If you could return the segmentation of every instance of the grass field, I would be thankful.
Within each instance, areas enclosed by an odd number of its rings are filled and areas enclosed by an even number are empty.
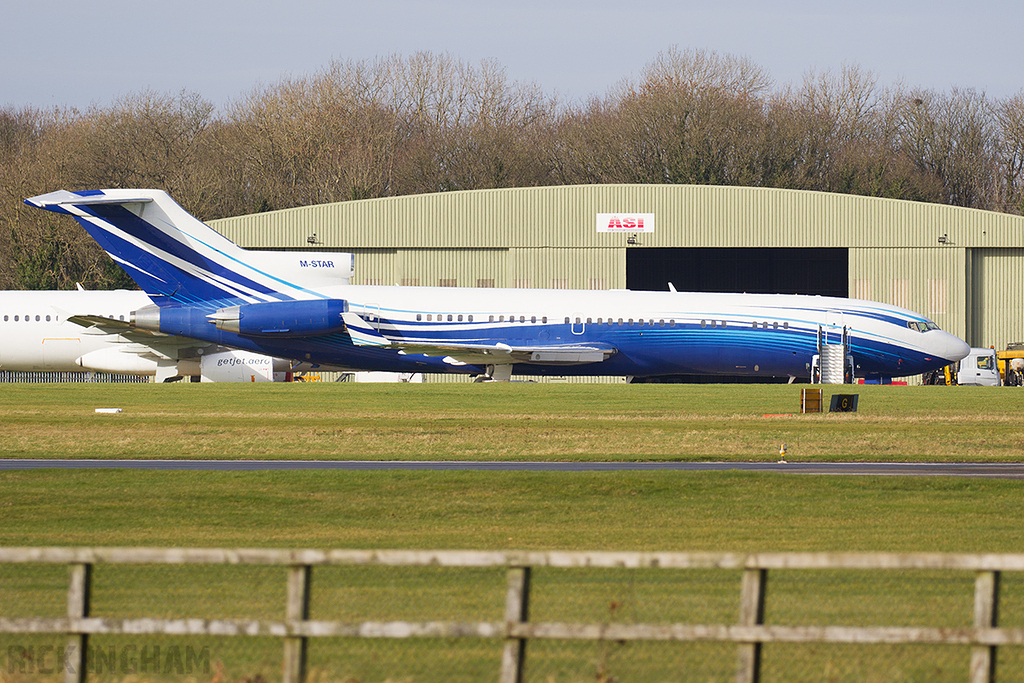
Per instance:
[[[1016,460],[1024,450],[1020,419],[1024,411],[1024,390],[980,387],[858,387],[832,390],[860,393],[860,408],[857,414],[799,415],[799,386],[571,385],[495,384],[473,385],[300,385],[5,385],[0,396],[0,457],[163,458],[206,458],[592,460],[776,460],[781,443],[787,443],[790,458],[825,460]],[[93,411],[105,407],[121,407],[122,415],[98,415]]]
[[[1024,488],[1018,482],[939,478],[858,478],[773,476],[740,473],[288,472],[217,473],[99,470],[0,472],[0,544],[497,548],[717,550],[887,550],[969,552],[1022,550],[1019,511],[1024,509]],[[1008,388],[861,387],[858,414],[798,415],[800,388],[790,386],[552,385],[244,385],[196,385],[7,385],[0,396],[0,455],[7,457],[125,457],[451,459],[777,460],[779,444],[787,442],[790,460],[1017,460],[1024,456],[1020,417],[1024,411],[1024,392]],[[95,414],[96,407],[121,407],[122,415]]]
[[[19,545],[773,551],[1022,552],[1024,487],[1016,481],[943,478],[793,476],[718,472],[691,473],[365,472],[323,471],[268,472],[118,471],[0,471],[0,545]],[[1024,448],[1018,424],[1024,393],[1001,388],[859,387],[860,413],[799,415],[799,387],[550,385],[118,385],[5,386],[0,399],[0,457],[114,457],[630,460],[775,460],[784,441],[791,460],[1018,460]],[[813,577],[778,571],[772,577],[767,618],[777,623],[891,623],[967,626],[971,619],[973,576],[927,577],[924,590],[907,594],[904,576],[879,585],[870,577],[829,573]],[[96,568],[95,614],[281,618],[285,577],[281,568]],[[690,620],[729,623],[736,617],[738,573],[683,577],[650,586],[630,575],[572,577],[538,573],[536,619]],[[435,617],[500,618],[504,578],[489,571],[424,580],[425,570],[378,575],[338,569],[315,573],[313,618],[414,618],[412,605]],[[553,642],[530,647],[531,680],[677,680],[680,669],[694,673],[683,680],[731,680],[735,649],[714,644],[682,649],[667,645],[582,645]],[[446,642],[442,661],[432,643],[328,642],[310,647],[313,681],[494,680],[500,650],[494,643]],[[776,646],[766,648],[766,680],[963,680],[970,655],[966,648]],[[97,647],[210,646],[212,663],[227,666],[224,681],[280,679],[278,641],[97,638]],[[0,616],[60,616],[64,611],[65,567],[0,567]],[[1024,577],[1006,577],[1002,618],[1007,626],[1024,626]],[[1021,663],[1020,648],[1003,648],[1003,679]],[[47,637],[0,637],[0,660],[10,643],[44,645]],[[0,662],[0,682],[52,680],[14,674]],[[99,407],[121,407],[121,415],[95,415]],[[217,670],[197,680],[218,680]]]

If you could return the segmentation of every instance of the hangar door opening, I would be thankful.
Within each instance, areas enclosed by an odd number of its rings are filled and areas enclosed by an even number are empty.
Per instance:
[[[631,247],[626,250],[626,287],[631,290],[667,291],[670,281],[678,291],[802,294],[848,297],[849,256],[847,248],[659,248]]]

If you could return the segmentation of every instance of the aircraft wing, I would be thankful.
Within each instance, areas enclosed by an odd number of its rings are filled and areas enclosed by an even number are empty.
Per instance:
[[[428,356],[443,356],[467,364],[508,364],[575,365],[601,362],[617,352],[616,347],[606,344],[512,345],[497,341],[464,341],[444,339],[395,337],[382,333],[353,312],[347,310],[342,316],[354,345],[396,349],[405,354],[416,354]]]
[[[103,316],[66,314],[65,319],[75,324],[79,325],[96,334],[118,334],[126,337],[137,336],[151,339],[155,336],[167,337],[168,335],[161,333],[148,331],[132,327],[129,322],[111,319]]]
[[[511,345],[500,342],[481,344],[469,343],[465,344],[423,340],[393,340],[390,346],[408,354],[420,354],[428,356],[445,356],[469,364],[506,364],[575,365],[601,362],[616,353],[616,348],[605,345],[549,345],[541,346]]]
[[[173,359],[179,357],[179,351],[188,348],[204,349],[214,345],[213,344],[191,338],[150,331],[134,327],[129,322],[96,315],[87,315],[65,314],[65,320],[86,328],[84,334],[107,335],[117,335],[116,341],[121,352],[134,354],[155,359]]]

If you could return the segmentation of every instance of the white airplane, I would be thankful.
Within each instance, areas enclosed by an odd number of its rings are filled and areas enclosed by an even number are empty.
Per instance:
[[[507,381],[513,374],[643,376],[693,374],[806,377],[838,383],[856,376],[870,378],[916,375],[966,357],[968,345],[911,310],[869,301],[801,295],[708,294],[704,293],[355,286],[321,276],[331,263],[321,254],[300,255],[287,262],[242,249],[187,213],[162,190],[115,189],[83,192],[60,191],[24,200],[32,206],[73,216],[149,296],[152,302],[136,307],[127,322],[137,331],[174,335],[272,356],[354,369],[399,372],[456,372]]]
[[[99,372],[156,377],[157,381],[196,376],[204,381],[284,381],[289,373],[311,369],[310,365],[296,366],[286,360],[218,346],[207,342],[132,328],[129,321],[132,311],[151,302],[142,291],[10,291],[0,292],[0,323],[4,332],[0,346],[0,371]]]
[[[0,291],[0,322],[3,333],[0,344],[0,371],[101,372],[155,377],[158,382],[184,377],[197,377],[205,381],[283,381],[288,374],[319,369],[308,363],[294,363],[287,360],[219,346],[209,342],[134,328],[130,322],[132,312],[152,302],[143,291],[88,291],[80,288],[74,291]],[[347,254],[329,254],[331,258],[351,257]]]

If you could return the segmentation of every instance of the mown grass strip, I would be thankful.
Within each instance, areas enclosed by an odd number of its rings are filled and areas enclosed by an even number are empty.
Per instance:
[[[0,397],[0,457],[147,458],[571,460],[777,460],[780,444],[787,443],[789,457],[822,460],[1017,460],[1024,451],[1024,437],[1018,425],[1024,409],[1024,392],[1008,388],[932,387],[837,387],[826,391],[861,393],[859,413],[799,415],[799,386],[661,385],[364,385],[7,385]],[[95,414],[101,407],[121,407],[119,415]]]
[[[0,471],[0,545],[118,545],[235,547],[402,548],[777,551],[867,551],[1020,552],[1022,537],[1018,511],[1024,508],[1024,487],[1013,481],[947,478],[873,477],[802,477],[721,472],[688,473],[370,472],[322,471],[272,472],[174,472],[114,470],[62,471]]]

